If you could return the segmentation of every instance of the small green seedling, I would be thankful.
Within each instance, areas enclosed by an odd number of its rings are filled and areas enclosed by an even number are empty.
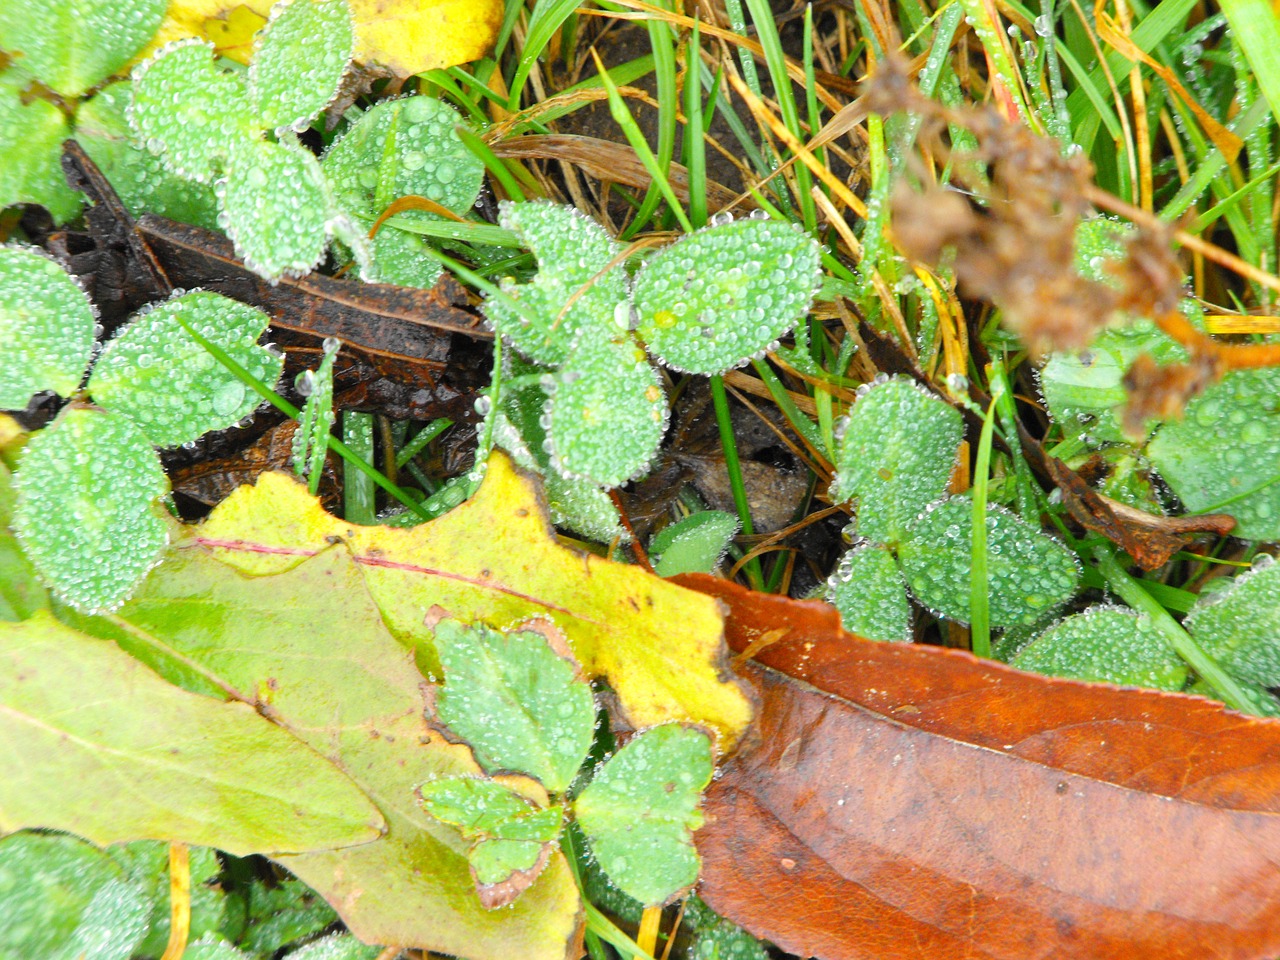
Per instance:
[[[596,719],[594,698],[562,634],[548,622],[529,623],[507,632],[440,618],[433,626],[436,647],[445,676],[443,685],[435,689],[435,718],[451,737],[468,742],[479,764],[491,775],[519,774],[536,779],[551,798],[549,804],[493,778],[449,778],[423,783],[418,792],[425,811],[460,830],[480,900],[489,909],[509,904],[534,881],[554,849],[569,816],[586,836],[599,865],[623,892],[646,905],[663,905],[696,882],[700,865],[690,837],[703,821],[697,806],[713,772],[712,742],[705,732],[680,724],[665,724],[640,733],[617,751],[573,797],[572,789],[591,748]]]
[[[737,517],[721,511],[710,510],[694,513],[666,527],[652,538],[649,545],[649,553],[654,572],[663,577],[669,577],[684,573],[711,573],[723,560],[733,538],[738,532],[740,524]]]
[[[87,296],[61,266],[33,248],[0,246],[0,350],[9,360],[0,370],[0,409],[23,410],[34,394],[49,391],[72,400],[52,423],[33,437],[23,450],[13,482],[17,495],[13,524],[34,567],[64,601],[89,613],[117,607],[157,559],[167,539],[167,527],[157,501],[169,488],[155,449],[193,442],[205,433],[231,426],[252,413],[259,398],[215,361],[188,332],[192,330],[219,346],[262,382],[275,383],[284,360],[257,344],[269,321],[263,312],[212,292],[188,292],[139,312],[93,359],[96,317]],[[92,360],[92,370],[85,391],[79,387]]]

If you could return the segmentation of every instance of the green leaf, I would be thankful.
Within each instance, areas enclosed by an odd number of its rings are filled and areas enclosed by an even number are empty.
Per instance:
[[[239,950],[231,944],[213,935],[207,935],[191,942],[187,947],[182,956],[182,960],[255,960],[249,955]]]
[[[384,224],[369,243],[373,262],[360,268],[360,277],[369,282],[390,283],[427,289],[434,285],[444,270],[441,264],[424,254],[424,239],[412,233]],[[372,227],[373,222],[356,219],[356,223],[366,232]]]
[[[1030,624],[1074,595],[1079,575],[1078,559],[1067,548],[1000,506],[988,505],[987,524],[990,623],[999,626]],[[968,622],[970,599],[972,503],[961,497],[936,503],[913,525],[909,537],[900,545],[898,554],[907,582],[917,599],[939,615],[960,623]]]
[[[354,35],[350,9],[346,0],[285,0],[273,6],[268,22],[255,38],[255,48],[249,69],[249,89],[259,125],[274,130],[289,128],[300,133],[336,97],[343,74],[351,59],[354,43]]]
[[[5,359],[0,365],[0,409],[25,409],[32,395],[49,389],[66,398],[79,387],[92,354],[96,314],[86,294],[60,264],[34,248],[0,245],[0,353]]]
[[[691,572],[712,573],[723,559],[730,543],[739,530],[739,518],[721,511],[700,511],[667,526],[653,537],[649,546],[650,557],[654,564],[654,572],[663,578]]]
[[[276,885],[252,884],[247,891],[246,921],[248,925],[242,937],[237,938],[237,943],[255,959],[275,954],[284,945],[317,936],[338,920],[337,914],[318,894],[301,881],[288,878]]]
[[[521,353],[540,363],[556,367],[565,362],[581,331],[618,335],[620,315],[627,326],[631,311],[622,305],[628,296],[625,274],[619,267],[608,268],[622,250],[600,225],[570,206],[541,201],[500,204],[500,225],[521,235],[538,261],[539,271],[530,283],[520,284],[504,280],[502,290],[525,310],[518,312],[495,297],[487,300],[483,309],[492,326]]]
[[[61,0],[36,6],[15,2],[0,4],[0,49],[20,56],[24,68],[40,79],[43,84],[66,97],[77,97],[123,67],[155,34],[163,18],[167,5],[166,0]]]
[[[82,206],[82,197],[67,186],[60,164],[61,144],[70,134],[70,126],[63,112],[47,100],[38,98],[26,100],[23,93],[31,78],[17,69],[0,73],[0,209],[21,203],[33,203],[43,205],[58,224],[75,216]],[[21,5],[5,3],[0,9],[22,10]]]
[[[133,952],[139,957],[159,957],[166,947],[170,930],[170,889],[169,844],[159,841],[137,841],[110,846],[107,851],[113,860],[123,867],[131,880],[142,887],[151,909],[147,935]],[[235,927],[235,919],[238,915],[239,898],[229,898],[221,886],[212,882],[223,870],[216,851],[209,847],[191,846],[189,850],[190,898],[189,934],[192,940]],[[233,907],[232,915],[228,914],[228,905]]]
[[[0,782],[0,830],[40,827],[72,831],[100,845],[142,838],[181,840],[220,847],[237,854],[325,849],[375,840],[383,821],[365,795],[332,765],[243,702],[228,703],[174,688],[116,646],[63,626],[44,612],[20,624],[0,624],[0,699],[6,775]]]
[[[1275,368],[1232,372],[1187,405],[1182,420],[1164,424],[1147,449],[1158,472],[1191,513],[1227,513],[1238,521],[1232,535],[1259,540],[1280,540],[1280,371]]]
[[[593,853],[612,881],[625,893],[648,906],[664,904],[697,880],[700,862],[692,843],[692,832],[701,826],[700,795],[710,782],[714,768],[709,737],[701,731],[678,724],[666,724],[641,733],[611,757],[574,803],[575,818],[590,842]]]
[[[606,488],[617,487],[644,471],[656,454],[667,425],[668,409],[659,374],[649,363],[643,351],[628,339],[613,340],[585,330],[556,380],[549,402],[547,431],[553,468],[566,476],[586,479]]]
[[[126,80],[109,85],[79,107],[76,116],[75,137],[109,181],[130,213],[136,216],[151,213],[214,230],[218,229],[216,196],[211,185],[181,178],[170,172],[160,160],[135,143],[128,119],[128,108],[132,98],[132,84]]]
[[[96,403],[132,419],[152,444],[162,447],[177,446],[233,424],[252,413],[260,399],[187,333],[184,323],[220,347],[257,378],[271,387],[279,377],[284,360],[256,344],[270,321],[264,312],[213,292],[199,291],[182,295],[140,313],[106,345],[87,386]]]
[[[107,610],[119,605],[157,560],[168,536],[154,501],[167,490],[167,480],[149,440],[126,418],[99,410],[80,407],[66,409],[52,425],[36,434],[23,450],[15,480],[17,499],[13,526],[34,566],[58,596],[76,608],[88,611]]]
[[[291,458],[294,472],[308,481],[309,490],[313,495],[317,492],[328,450],[328,442],[335,417],[333,406],[333,363],[341,345],[337,338],[326,337],[323,343],[323,356],[317,370],[304,370],[295,380],[295,388],[299,394],[307,398],[291,442]]]
[[[636,277],[632,298],[639,317],[638,335],[665,365],[684,372],[714,375],[763,355],[806,314],[820,280],[820,248],[815,241],[786,222],[750,219],[711,226],[681,239],[649,260]]]
[[[827,585],[827,599],[838,609],[845,630],[873,640],[910,642],[911,638],[911,611],[902,572],[892,553],[885,546],[866,544],[847,551]]]
[[[730,921],[719,916],[695,895],[686,899],[683,924],[692,941],[686,955],[686,960],[768,960],[770,955],[764,943]]]
[[[11,471],[0,461],[0,621],[17,621],[26,619],[38,610],[48,609],[49,600],[34,567],[12,531],[13,515],[16,500]]]
[[[558,805],[543,809],[496,781],[471,777],[441,779],[423,785],[418,792],[425,810],[438,819],[460,829],[463,838],[471,842],[467,855],[482,904],[490,909],[508,905],[534,881],[545,865],[563,823],[563,810]]]
[[[213,45],[199,40],[182,40],[167,45],[133,71],[133,102],[128,116],[135,132],[151,153],[159,155],[165,167],[181,177],[207,183],[221,172],[222,163],[230,153],[257,139],[244,77],[215,65]]]
[[[835,502],[858,500],[857,534],[876,543],[896,544],[907,536],[909,526],[925,507],[942,496],[954,466],[957,449],[963,435],[963,420],[958,411],[906,378],[890,378],[859,391],[859,397],[840,426],[835,460],[836,478],[830,494]]]
[[[562,634],[551,624],[536,622],[505,634],[481,624],[467,625],[446,618],[434,626],[434,637],[446,681],[437,691],[437,717],[456,736],[466,741],[485,770],[519,772],[538,778],[550,792],[558,794],[567,790],[589,750],[595,723],[595,709],[590,687],[585,682]]]
[[[1187,667],[1160,632],[1145,618],[1123,607],[1095,607],[1057,623],[1039,635],[1010,661],[1016,668],[1054,676],[1163,690],[1178,691],[1184,687],[1188,676]]]
[[[1203,648],[1236,677],[1264,687],[1280,687],[1280,565],[1260,557],[1254,568],[1235,577],[1231,587],[1202,599],[1187,616],[1184,625]]]
[[[288,953],[288,960],[373,960],[382,955],[383,948],[376,945],[365,945],[349,934],[335,934],[312,941],[301,947]]]
[[[216,184],[218,198],[226,218],[226,231],[248,268],[271,281],[283,276],[300,276],[310,271],[319,261],[327,245],[330,202],[323,174],[315,157],[301,147],[258,141],[238,147],[228,159],[227,179]]]

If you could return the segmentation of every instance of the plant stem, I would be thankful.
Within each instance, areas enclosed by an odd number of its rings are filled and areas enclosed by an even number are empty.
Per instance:
[[[725,457],[725,462],[735,506],[742,526],[742,534],[748,536],[754,534],[749,505],[742,476],[741,467],[736,448],[731,416],[722,377],[713,375],[710,379],[711,392]],[[758,590],[762,588],[764,577],[757,557],[746,562],[744,569],[752,588]]]

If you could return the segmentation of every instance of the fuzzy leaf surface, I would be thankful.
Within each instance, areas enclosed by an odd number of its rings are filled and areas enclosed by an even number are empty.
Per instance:
[[[43,586],[34,566],[13,532],[13,513],[16,501],[11,471],[0,462],[0,621],[18,621],[26,619],[38,610],[47,609],[49,605],[48,593]]]
[[[157,560],[168,535],[154,501],[167,490],[168,482],[150,442],[130,420],[116,414],[80,407],[65,410],[53,424],[33,436],[23,451],[14,482],[17,498],[13,524],[34,567],[61,598],[78,609],[92,611],[116,607]]]
[[[649,907],[664,904],[698,880],[699,860],[690,837],[704,822],[699,807],[702,791],[709,785],[714,768],[710,740],[704,732],[678,724],[665,724],[641,733],[612,756],[574,802],[575,819],[590,842],[593,853],[611,880],[625,893]]]
[[[472,499],[439,519],[409,529],[352,526],[327,514],[295,482],[265,473],[254,488],[244,487],[217,507],[196,535],[226,561],[255,574],[284,570],[325,548],[327,536],[344,537],[385,620],[397,637],[415,649],[423,674],[440,676],[440,662],[422,617],[435,605],[459,619],[508,626],[544,616],[564,632],[585,674],[607,678],[630,721],[639,728],[678,719],[704,725],[720,734],[724,750],[737,740],[750,717],[750,706],[734,683],[725,679],[720,619],[715,603],[631,566],[613,563],[557,545],[533,481],[516,471],[504,454],[491,456],[484,481]]]
[[[1233,585],[1223,592],[1199,601],[1183,623],[1201,645],[1236,677],[1267,687],[1280,686],[1280,569],[1273,561],[1235,577]]]
[[[82,204],[82,197],[67,186],[59,162],[62,141],[71,135],[71,129],[64,114],[53,104],[40,98],[25,102],[23,91],[31,81],[29,76],[15,69],[0,72],[0,209],[20,203],[37,203],[46,207],[56,222],[61,223],[76,215]],[[17,4],[5,4],[6,9],[21,10]]]
[[[173,447],[227,427],[252,413],[261,399],[225,368],[188,333],[183,323],[220,347],[256,377],[271,386],[278,380],[284,361],[257,344],[269,321],[265,312],[210,291],[185,294],[137,315],[103,350],[89,381],[89,392],[104,408],[129,417],[157,447]]]
[[[913,520],[945,491],[963,434],[963,420],[958,411],[907,379],[896,378],[874,385],[856,401],[840,428],[835,461],[836,477],[831,496],[840,501],[856,499],[858,505],[857,534],[875,542],[895,544],[904,539]]]
[[[715,375],[760,356],[801,319],[809,307],[820,278],[820,248],[811,238],[783,222],[749,219],[705,228],[672,244],[648,261],[636,277],[632,299],[639,316],[638,333],[651,352],[669,367],[689,373]]]
[[[547,623],[530,622],[525,628],[502,633],[480,624],[466,625],[446,618],[434,626],[434,640],[446,681],[436,694],[437,717],[450,731],[470,745],[479,763],[489,772],[521,772],[538,779],[551,793],[561,794],[569,788],[590,747],[595,723],[595,706],[590,687],[581,676],[563,634]]]
[[[0,245],[0,354],[5,358],[0,367],[0,409],[22,410],[35,393],[50,390],[65,398],[78,388],[90,359],[94,341],[95,312],[86,294],[62,266],[34,248]]]
[[[884,641],[909,641],[911,637],[911,610],[902,571],[892,553],[883,546],[868,544],[850,549],[842,558],[836,571],[828,581],[827,598],[839,611],[844,629],[868,639]]]
[[[4,760],[8,774],[0,785],[0,830],[40,827],[74,832],[100,845],[146,838],[177,840],[218,846],[238,855],[335,847],[376,839],[383,819],[360,790],[318,755],[263,718],[247,703],[227,703],[172,687],[115,645],[62,625],[44,612],[21,623],[0,625],[0,700],[3,704]]]
[[[275,130],[289,128],[299,132],[307,127],[337,94],[340,82],[352,55],[353,37],[350,9],[345,0],[286,0],[273,8],[269,21],[259,34],[249,70],[249,91],[259,126]]]
[[[683,573],[711,573],[723,559],[730,543],[739,530],[739,518],[722,511],[700,511],[666,527],[652,538],[649,547],[651,559],[655,557],[654,570],[659,576],[668,577]]]
[[[1173,691],[1181,690],[1185,685],[1188,673],[1186,665],[1149,621],[1125,608],[1097,607],[1065,619],[1046,630],[1020,651],[1010,663],[1017,668],[1048,675]]]

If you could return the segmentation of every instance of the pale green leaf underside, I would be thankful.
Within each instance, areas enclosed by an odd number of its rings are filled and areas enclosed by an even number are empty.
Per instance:
[[[78,388],[90,358],[94,340],[95,313],[85,293],[60,265],[34,249],[11,246],[0,248],[0,366],[0,409],[24,409],[32,395],[49,389],[65,398]]]
[[[1187,678],[1187,668],[1160,632],[1145,618],[1120,607],[1097,607],[1057,623],[1039,635],[1010,661],[1014,667],[1048,675],[1173,691],[1182,690]]]
[[[723,558],[731,540],[738,532],[739,522],[737,517],[721,511],[701,511],[670,525],[653,537],[649,547],[650,556],[654,561],[654,573],[667,578],[682,573],[711,573]]]
[[[542,633],[529,629],[503,633],[479,624],[470,626],[444,619],[434,627],[435,644],[446,678],[437,695],[437,714],[440,721],[471,746],[479,763],[491,772],[505,771],[525,773],[538,779],[552,794],[566,791],[588,753],[595,721],[595,710],[590,688],[582,678],[563,638],[558,637],[559,653]]]
[[[174,173],[185,178],[209,183],[220,171],[226,156],[254,140],[255,134],[245,83],[240,75],[225,71],[215,64],[211,44],[188,39],[164,46],[153,58],[134,69],[134,96],[129,118],[140,141]]]
[[[637,275],[632,298],[639,317],[638,333],[654,355],[671,368],[691,373],[714,375],[760,356],[801,319],[810,305],[820,277],[820,249],[812,239],[783,222],[749,219],[710,227],[681,239],[652,258]]]
[[[71,133],[66,117],[56,106],[46,100],[36,99],[24,103],[21,93],[28,80],[11,70],[8,74],[0,73],[0,209],[19,203],[35,203],[46,207],[56,222],[60,223],[70,218],[80,209],[82,197],[68,187],[60,166],[61,144]],[[0,5],[20,7],[17,3]]]
[[[692,832],[701,826],[700,797],[712,777],[713,765],[710,740],[702,731],[676,724],[666,724],[642,733],[611,757],[574,803],[574,814],[600,866],[623,892],[646,905],[661,905],[697,880],[700,863],[692,842]]]
[[[1030,625],[1073,596],[1080,573],[1073,553],[1002,507],[988,505],[986,518],[989,614],[992,626]],[[899,547],[899,558],[910,589],[922,604],[950,620],[968,623],[970,612],[972,502],[965,497],[936,503],[912,528],[909,537]]]
[[[323,759],[244,703],[229,703],[175,689],[113,644],[85,636],[42,613],[20,624],[0,624],[0,690],[1,716],[0,757],[8,774],[0,781],[0,830],[37,826],[71,831],[102,845],[141,838],[168,839],[216,846],[236,854],[332,848],[376,839],[383,820],[364,794]]]
[[[553,467],[567,476],[587,479],[603,487],[618,487],[643,471],[655,456],[667,424],[668,411],[659,376],[640,349],[628,339],[613,340],[585,331],[566,359],[565,367],[552,391],[548,407],[549,420],[548,433]]]
[[[835,461],[836,478],[831,491],[835,501],[857,500],[857,533],[876,543],[896,544],[906,536],[907,528],[924,508],[944,493],[964,430],[960,413],[907,379],[893,378],[875,385],[857,399],[839,431]]]
[[[273,7],[270,19],[257,37],[249,71],[250,93],[260,126],[270,129],[292,128],[299,131],[305,128],[336,95],[343,74],[351,58],[354,41],[350,9],[345,0],[287,0]]]
[[[1234,675],[1249,682],[1268,687],[1280,687],[1280,564],[1265,561],[1263,565],[1236,577],[1232,586],[1197,604],[1183,623],[1201,645]]]
[[[92,611],[117,607],[156,560],[168,536],[154,501],[168,488],[158,458],[145,436],[125,417],[90,408],[66,409],[52,425],[34,435],[23,451],[14,481],[18,496],[13,523],[32,563],[59,596],[78,609]]]
[[[885,547],[872,544],[854,548],[846,553],[827,585],[827,597],[840,613],[844,629],[866,638],[881,641],[907,641],[911,639],[910,606],[902,573],[892,553]]]
[[[227,427],[252,413],[260,399],[188,334],[179,319],[224,350],[254,376],[271,387],[277,381],[284,361],[256,343],[269,322],[263,311],[215,293],[200,291],[179,296],[139,315],[108,343],[94,368],[88,388],[96,403],[131,418],[155,446],[173,447],[196,439],[206,433]]]
[[[1237,524],[1231,534],[1244,538],[1262,540],[1280,539],[1280,401],[1280,369],[1264,369],[1232,372],[1187,405],[1182,419],[1164,425],[1149,445],[1148,452],[1158,472],[1191,513],[1221,512],[1235,517]]]
[[[118,70],[151,39],[160,25],[167,6],[166,0],[67,0],[36,5],[13,0],[0,5],[0,50],[21,55],[22,66],[48,87],[67,97],[77,97]]]

